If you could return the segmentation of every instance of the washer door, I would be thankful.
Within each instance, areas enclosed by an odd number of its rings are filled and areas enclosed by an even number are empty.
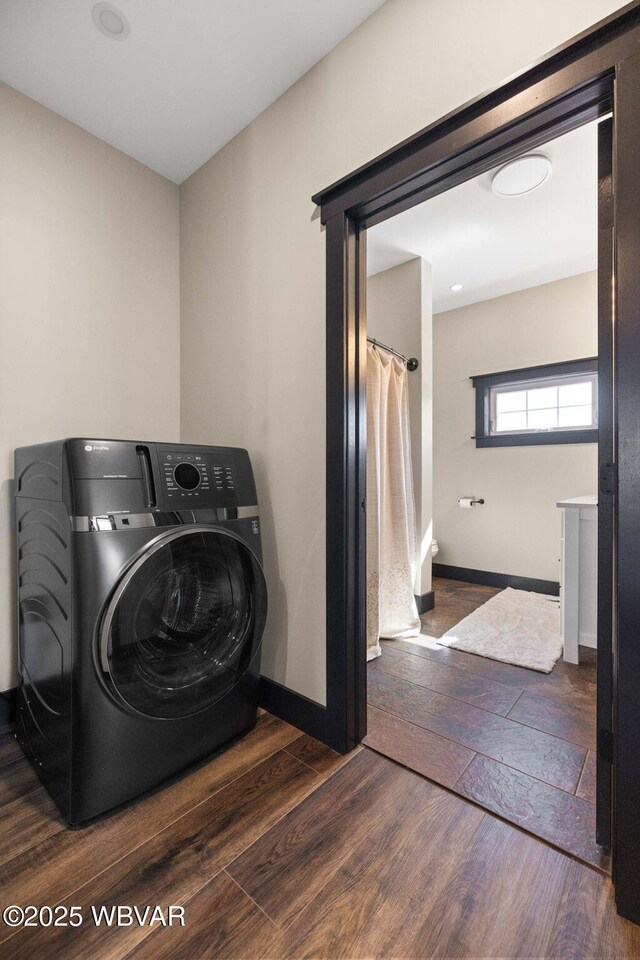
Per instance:
[[[261,641],[267,610],[266,585],[260,564],[244,542],[233,533],[221,529],[190,526],[157,539],[126,572],[106,609],[100,637],[101,664],[106,676],[126,703],[147,717],[174,718],[189,716],[216,702],[234,686],[246,670]]]

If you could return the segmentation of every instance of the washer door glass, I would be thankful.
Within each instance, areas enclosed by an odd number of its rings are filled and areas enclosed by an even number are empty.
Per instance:
[[[134,709],[150,717],[173,718],[189,716],[216,702],[235,685],[247,668],[260,643],[266,615],[266,587],[261,567],[251,551],[235,535],[219,530],[196,531],[192,529],[170,534],[156,543],[128,571],[114,595],[104,617],[101,641],[102,666],[122,698]]]

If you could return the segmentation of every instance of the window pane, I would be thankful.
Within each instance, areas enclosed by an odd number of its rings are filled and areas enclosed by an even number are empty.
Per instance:
[[[527,415],[525,411],[519,412],[498,414],[496,420],[496,432],[507,432],[521,430],[525,430],[527,425],[526,420]]]
[[[535,409],[549,408],[557,406],[557,401],[558,391],[556,387],[530,389],[528,392],[528,406],[530,410]]]
[[[558,412],[556,407],[545,410],[530,410],[528,414],[528,425],[529,429],[552,429],[558,427]]]
[[[560,408],[559,413],[559,427],[572,427],[591,426],[593,422],[592,405],[586,405],[584,406],[577,406]]]
[[[586,361],[571,361],[555,367],[551,364],[520,370],[519,374],[524,379],[511,381],[514,372],[505,373],[506,380],[500,380],[501,374],[486,375],[492,382],[484,386],[484,377],[473,378],[477,392],[477,412],[483,416],[483,424],[479,434],[479,439],[494,436],[496,445],[503,443],[534,443],[571,442],[570,436],[561,434],[569,430],[588,431],[584,439],[597,440],[597,392],[598,376],[593,363]],[[501,435],[505,438],[501,441],[497,438]]]
[[[592,401],[592,381],[582,381],[584,382],[565,385],[559,387],[559,406],[591,405]]]
[[[497,414],[505,413],[515,411],[524,411],[526,408],[526,391],[506,391],[506,392],[496,392],[496,410]]]

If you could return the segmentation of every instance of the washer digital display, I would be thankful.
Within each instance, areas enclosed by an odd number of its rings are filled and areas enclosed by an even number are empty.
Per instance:
[[[201,481],[201,476],[199,470],[193,464],[185,462],[178,463],[174,470],[174,476],[176,484],[184,490],[192,490],[198,487]]]

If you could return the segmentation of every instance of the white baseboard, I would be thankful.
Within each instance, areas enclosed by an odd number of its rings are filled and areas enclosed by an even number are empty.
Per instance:
[[[597,637],[594,635],[582,632],[579,632],[579,644],[584,646],[593,648],[597,648]]]

